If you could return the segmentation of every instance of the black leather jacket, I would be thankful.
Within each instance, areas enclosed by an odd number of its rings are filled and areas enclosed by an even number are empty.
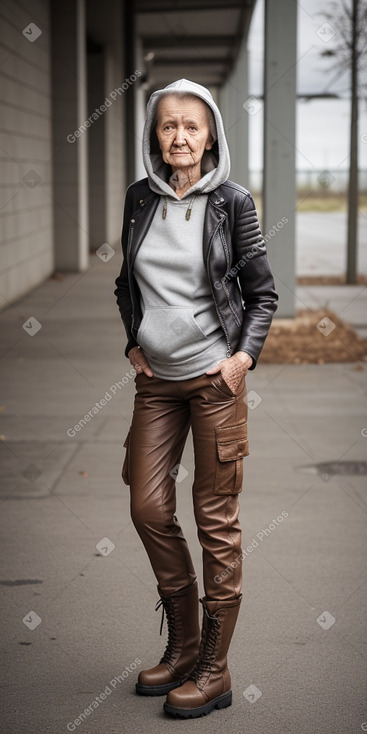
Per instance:
[[[246,351],[254,359],[250,369],[254,369],[268,332],[278,299],[266,252],[266,246],[260,231],[257,214],[252,196],[247,190],[229,180],[209,194],[205,215],[203,235],[203,255],[218,317],[227,341],[227,358],[239,350]],[[126,194],[122,235],[123,262],[120,274],[115,281],[117,302],[127,335],[128,341],[125,351],[126,357],[131,348],[138,345],[138,331],[142,318],[139,289],[134,274],[134,263],[137,252],[152,222],[160,197],[150,189],[147,178],[130,185]]]

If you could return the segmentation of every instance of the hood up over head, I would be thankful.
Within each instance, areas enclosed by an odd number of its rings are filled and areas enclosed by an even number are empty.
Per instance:
[[[168,85],[164,89],[155,91],[148,100],[143,136],[143,161],[147,172],[150,188],[158,194],[179,198],[168,182],[172,172],[171,166],[163,161],[155,130],[158,104],[163,95],[170,94],[192,94],[203,100],[210,108],[214,117],[216,128],[216,139],[211,149],[205,151],[201,162],[202,178],[184,193],[184,197],[195,193],[207,193],[213,190],[228,179],[230,168],[230,157],[221,114],[211,94],[204,86],[185,79],[181,79]]]

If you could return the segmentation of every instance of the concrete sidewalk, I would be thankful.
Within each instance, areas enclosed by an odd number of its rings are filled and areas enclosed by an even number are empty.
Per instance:
[[[63,281],[49,280],[20,302],[0,314],[2,329],[2,482],[1,523],[3,550],[1,555],[2,615],[2,730],[8,734],[116,733],[181,732],[244,734],[354,734],[367,729],[366,686],[366,603],[367,579],[364,544],[366,523],[366,451],[367,443],[366,368],[361,365],[283,366],[260,365],[247,379],[254,406],[249,412],[250,457],[246,458],[241,507],[244,553],[244,600],[229,657],[234,698],[232,707],[191,722],[171,720],[162,713],[163,698],[138,698],[133,691],[139,669],[155,664],[165,648],[166,636],[159,637],[160,613],[153,612],[157,597],[156,584],[144,550],[129,517],[129,492],[120,478],[124,441],[132,413],[134,386],[129,363],[123,355],[125,339],[113,294],[120,255],[104,263],[94,256],[88,273],[67,275]],[[191,548],[202,591],[201,556],[192,512],[191,489],[193,465],[190,438],[182,462],[189,474],[178,486],[178,514]],[[88,706],[90,712],[82,721],[78,718]]]

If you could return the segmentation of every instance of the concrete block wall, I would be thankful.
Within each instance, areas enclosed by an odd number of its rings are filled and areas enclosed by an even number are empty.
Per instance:
[[[4,0],[0,7],[0,119],[0,166],[1,170],[0,195],[0,308],[10,304],[44,280],[54,271],[53,234],[51,118],[51,84],[49,34],[49,0],[34,0],[29,8],[16,0]]]

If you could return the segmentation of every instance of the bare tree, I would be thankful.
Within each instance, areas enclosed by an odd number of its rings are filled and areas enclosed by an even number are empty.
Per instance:
[[[335,69],[337,77],[344,73],[346,69],[350,70],[351,113],[350,130],[350,162],[348,192],[348,222],[347,245],[347,267],[346,277],[347,283],[356,283],[358,277],[357,262],[358,240],[358,119],[359,98],[362,86],[360,73],[366,68],[367,58],[367,0],[341,0],[341,2],[332,2],[330,12],[324,12],[323,16],[337,34],[335,46],[322,52],[322,56],[332,58],[334,62],[331,68]]]

